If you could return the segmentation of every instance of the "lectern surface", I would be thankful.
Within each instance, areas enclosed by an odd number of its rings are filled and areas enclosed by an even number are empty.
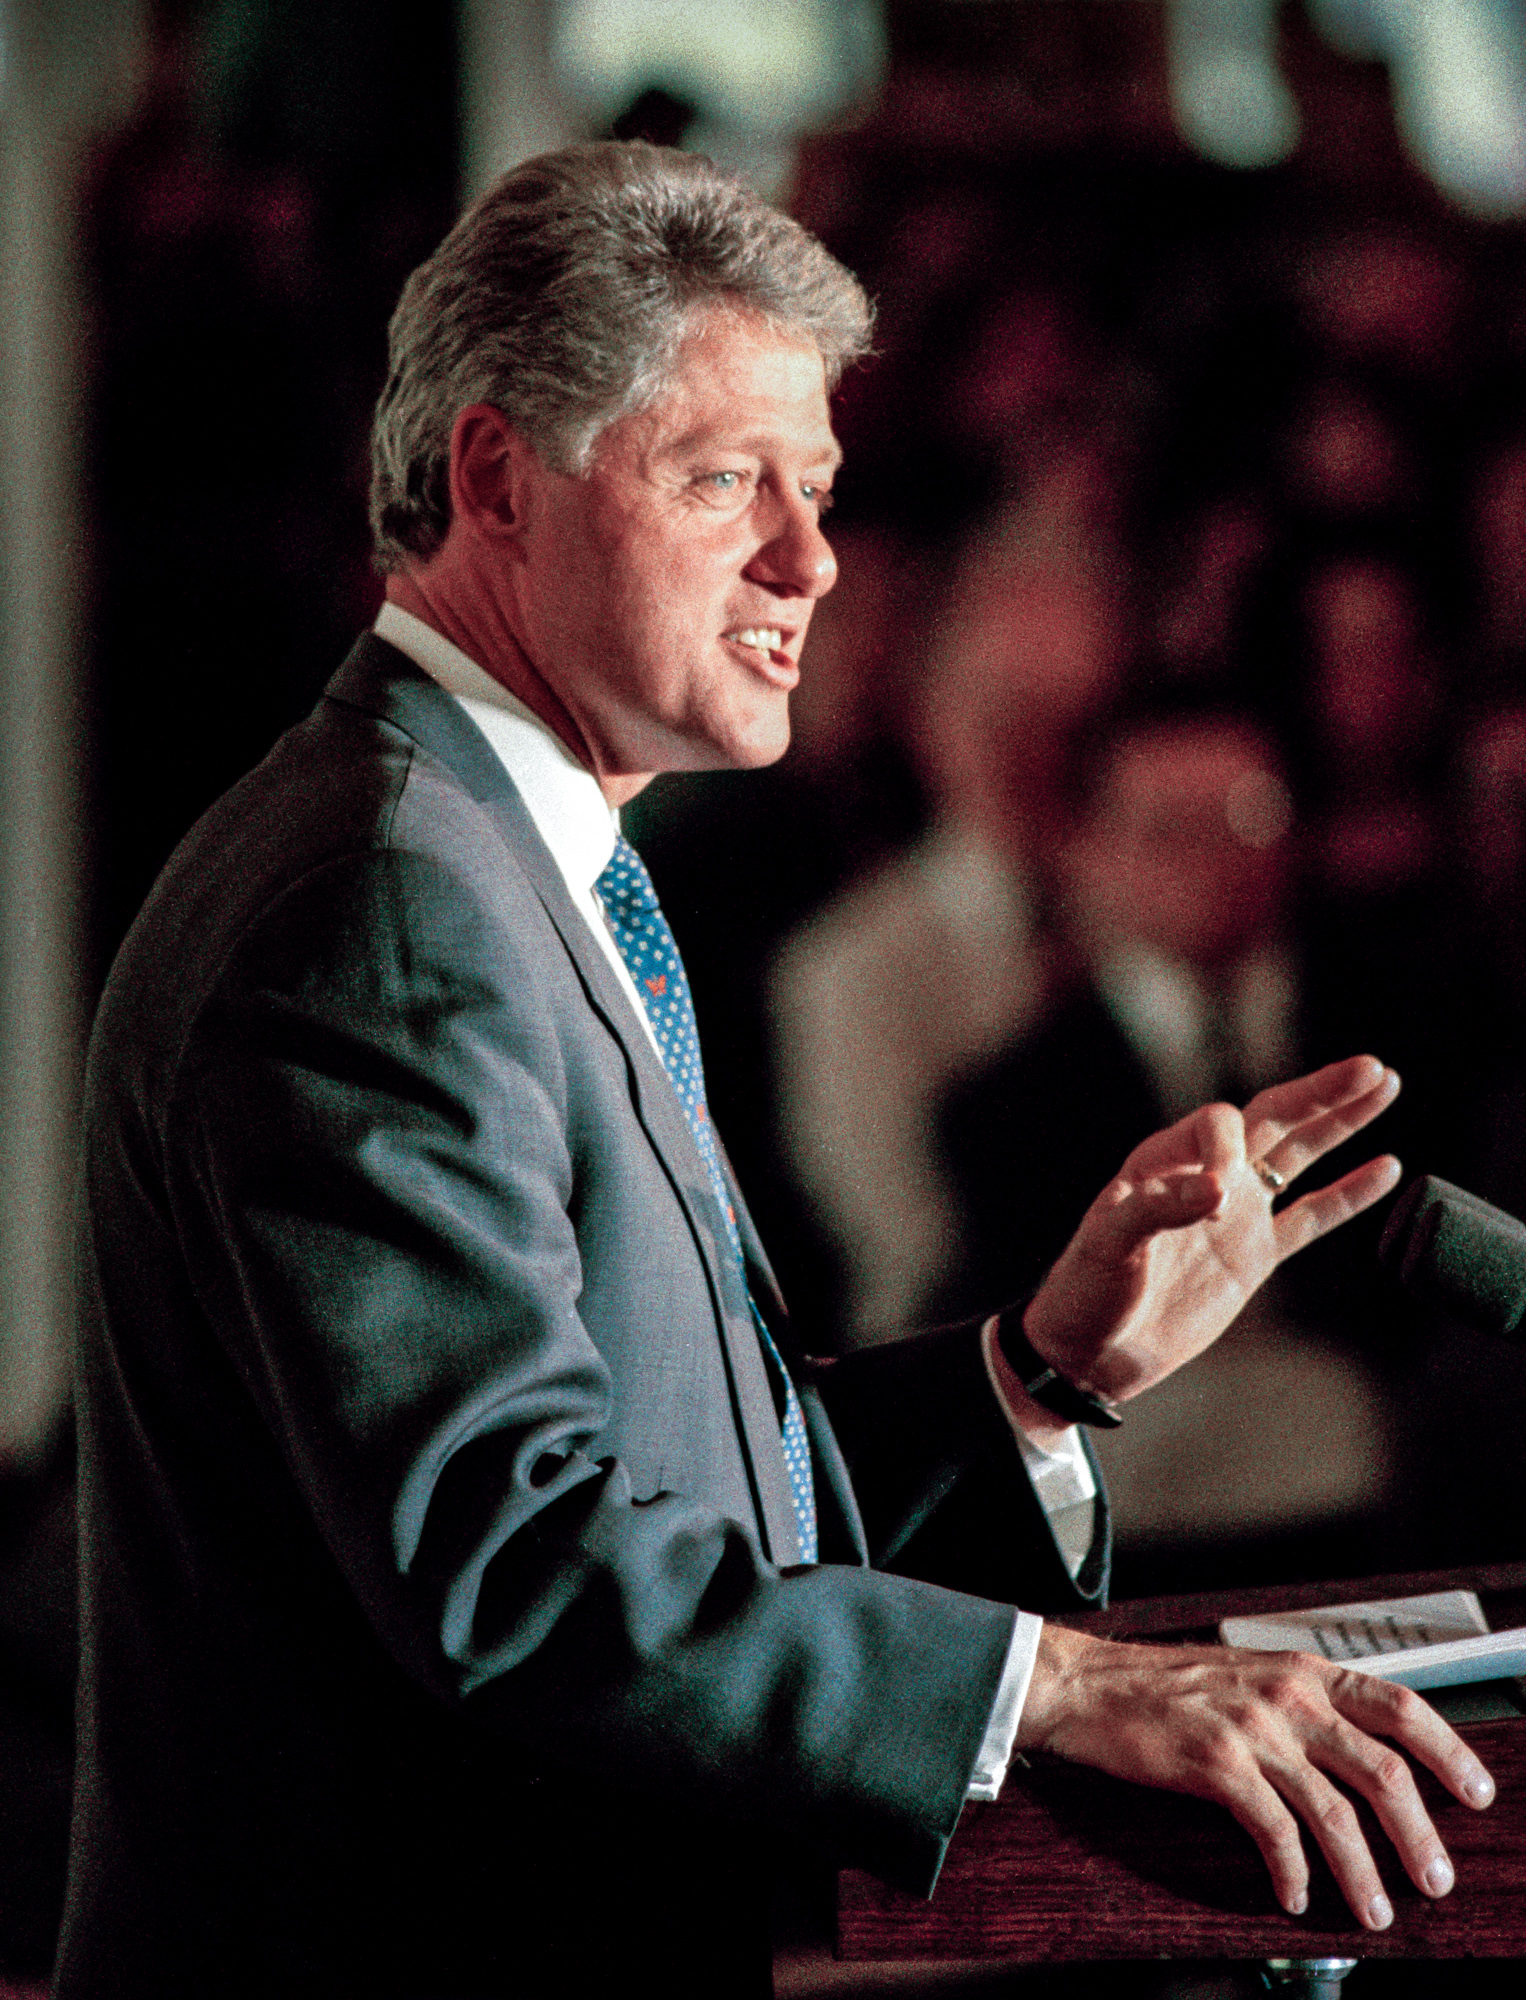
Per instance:
[[[1188,1798],[1144,1790],[1056,1760],[1013,1772],[1000,1803],[967,1808],[931,1902],[904,1896],[862,1873],[845,1873],[839,1887],[838,1950],[842,1957],[886,1960],[984,1958],[1061,1962],[1107,1959],[1250,1959],[1288,1957],[1500,1958],[1526,1955],[1526,1716],[1458,1724],[1497,1780],[1497,1802],[1482,1815],[1457,1803],[1426,1773],[1420,1779],[1427,1803],[1457,1867],[1457,1888],[1439,1903],[1423,1897],[1403,1878],[1370,1814],[1363,1815],[1396,1912],[1386,1933],[1367,1932],[1353,1920],[1322,1862],[1316,1861],[1308,1913],[1295,1919],[1277,1909],[1259,1853],[1223,1810]],[[1478,1589],[1493,1628],[1526,1622],[1526,1565],[1125,1604],[1071,1623],[1118,1638],[1207,1638],[1221,1616],[1461,1587]]]

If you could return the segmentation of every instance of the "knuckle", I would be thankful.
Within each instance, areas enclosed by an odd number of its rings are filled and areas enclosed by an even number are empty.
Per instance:
[[[1207,1718],[1186,1749],[1186,1762],[1196,1775],[1196,1790],[1221,1798],[1238,1796],[1245,1791],[1249,1759],[1241,1731],[1220,1718]]]
[[[1411,1775],[1407,1763],[1398,1752],[1389,1747],[1381,1750],[1372,1763],[1371,1774],[1374,1785],[1386,1797],[1391,1799],[1407,1793],[1411,1787]]]
[[[1135,1183],[1128,1174],[1126,1165],[1125,1170],[1111,1179],[1092,1203],[1085,1219],[1102,1221],[1127,1200],[1133,1191]]]
[[[1333,1692],[1341,1711],[1365,1724],[1406,1741],[1415,1741],[1436,1720],[1434,1712],[1420,1695],[1411,1690],[1373,1676],[1342,1674]]]
[[[1267,1682],[1266,1694],[1276,1707],[1285,1709],[1303,1706],[1307,1702],[1308,1690],[1305,1675],[1296,1662],[1296,1656],[1280,1656]]]
[[[1389,1683],[1389,1711],[1395,1726],[1409,1733],[1422,1725],[1434,1714],[1421,1696],[1412,1690]]]
[[[1359,1824],[1356,1813],[1350,1802],[1341,1794],[1335,1793],[1317,1810],[1317,1822],[1322,1831],[1337,1843],[1345,1844],[1359,1834]]]
[[[1296,1654],[1277,1655],[1263,1688],[1266,1700],[1283,1718],[1301,1721],[1328,1714],[1329,1703],[1325,1687],[1306,1659]]]
[[[1357,1699],[1367,1708],[1384,1710],[1390,1717],[1418,1711],[1422,1705],[1412,1691],[1377,1676],[1344,1671],[1339,1682],[1342,1693]]]
[[[1239,1733],[1230,1721],[1215,1717],[1206,1722],[1197,1742],[1197,1760],[1206,1771],[1222,1776],[1227,1776],[1237,1771],[1242,1760]]]

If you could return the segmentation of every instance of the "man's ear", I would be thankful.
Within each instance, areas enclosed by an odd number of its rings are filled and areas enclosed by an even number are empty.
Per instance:
[[[473,404],[460,412],[453,423],[451,442],[450,487],[452,518],[469,524],[479,533],[493,540],[520,534],[524,526],[529,449],[497,408],[487,404]]]

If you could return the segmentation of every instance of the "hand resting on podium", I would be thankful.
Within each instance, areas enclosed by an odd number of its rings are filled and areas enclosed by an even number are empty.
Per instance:
[[[1473,1753],[1417,1694],[1302,1654],[1120,1644],[1046,1625],[1017,1740],[1138,1782],[1206,1797],[1225,1806],[1258,1843],[1281,1904],[1296,1915],[1307,1906],[1309,1873],[1297,1820],[1313,1833],[1356,1917],[1369,1928],[1384,1929],[1393,1915],[1354,1809],[1335,1780],[1368,1799],[1417,1888],[1436,1897],[1452,1888],[1453,1870],[1400,1750],[1420,1759],[1460,1800],[1479,1808],[1491,1802],[1494,1784]],[[1274,1208],[1275,1194],[1386,1108],[1400,1088],[1396,1073],[1363,1055],[1260,1093],[1243,1109],[1211,1104],[1141,1144],[1099,1196],[1023,1316],[1029,1342],[1068,1380],[1114,1403],[1126,1403],[1208,1348],[1278,1264],[1392,1191],[1401,1170],[1393,1156],[1378,1156],[1331,1184]],[[1007,1404],[1037,1443],[1052,1443],[1065,1424],[1029,1399],[997,1350],[993,1360]]]

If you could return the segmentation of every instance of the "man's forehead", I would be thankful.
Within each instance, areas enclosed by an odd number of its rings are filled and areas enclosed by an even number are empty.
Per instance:
[[[786,446],[795,454],[808,457],[813,467],[835,468],[843,457],[831,426],[823,358],[813,343],[781,334],[754,316],[715,310],[697,321],[680,349],[670,375],[648,404],[629,420],[649,448],[676,455],[717,442],[762,456]]]
[[[778,450],[782,439],[778,428],[752,422],[753,412],[717,412],[714,418],[699,421],[663,440],[658,448],[679,458],[719,442],[750,456],[767,457]],[[794,449],[802,447],[812,469],[832,471],[842,464],[843,452],[826,422],[814,435],[789,440]]]

